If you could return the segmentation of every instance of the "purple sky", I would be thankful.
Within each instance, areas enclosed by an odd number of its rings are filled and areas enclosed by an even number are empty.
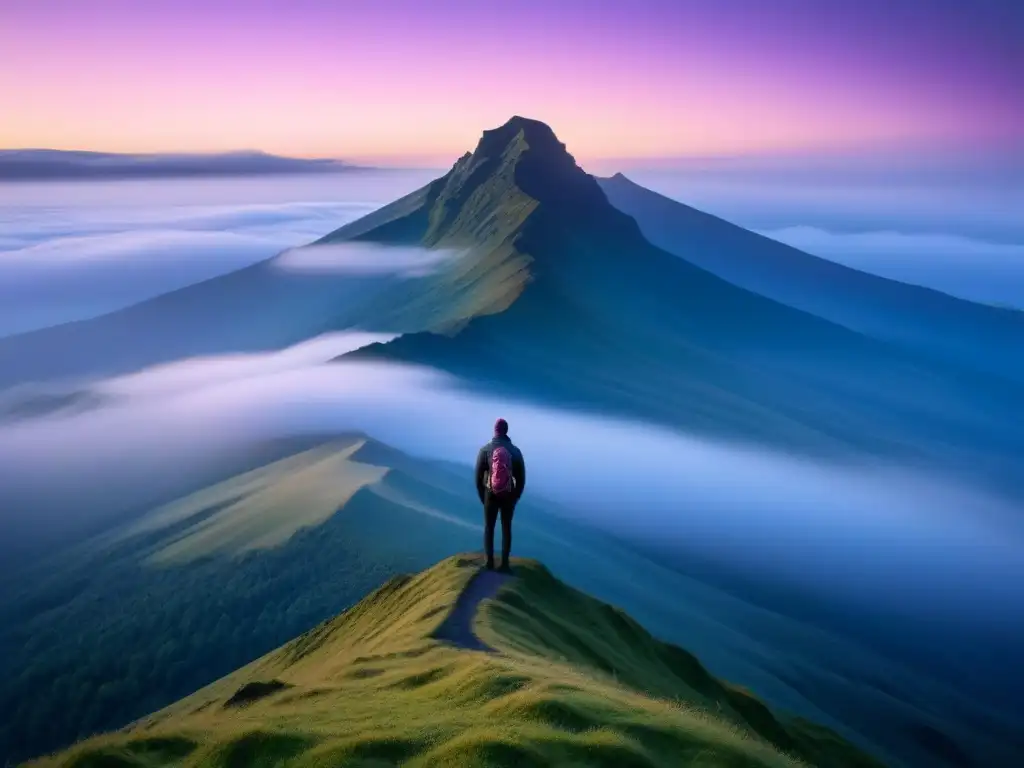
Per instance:
[[[1021,0],[630,0],[518,0],[507,4],[465,0],[22,0],[0,3],[0,89],[4,104],[0,147],[47,147],[127,151],[256,149],[301,156],[452,158],[473,145],[480,131],[519,113],[547,121],[580,158],[807,151],[908,146],[1012,148],[1024,145],[1024,4]]]

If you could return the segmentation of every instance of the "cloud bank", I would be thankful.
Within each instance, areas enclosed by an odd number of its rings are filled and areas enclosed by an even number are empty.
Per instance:
[[[145,182],[42,184],[0,184],[0,335],[7,335],[102,314],[272,257],[284,250],[310,242],[417,187],[422,181],[423,173],[363,172],[335,177],[227,179]]]
[[[805,226],[798,226],[760,232],[765,236],[854,268],[898,280],[928,287],[974,301],[1024,308],[1024,245],[993,242],[956,235],[884,231],[843,233]]]
[[[341,243],[312,245],[289,249],[274,259],[273,266],[286,271],[312,273],[363,275],[397,275],[403,277],[420,277],[430,274],[447,262],[459,257],[460,251],[441,249],[433,250],[417,247],[387,246],[371,243]]]
[[[937,478],[891,467],[833,465],[696,439],[665,430],[510,401],[498,401],[466,391],[458,380],[429,369],[360,363],[325,363],[342,351],[378,338],[340,334],[321,338],[276,354],[190,360],[103,382],[92,391],[102,397],[88,411],[10,422],[0,429],[0,490],[4,535],[13,537],[33,525],[63,525],[62,519],[93,509],[121,515],[172,474],[179,479],[246,445],[277,437],[359,429],[413,454],[469,463],[498,414],[510,420],[513,437],[527,454],[531,489],[563,505],[568,512],[636,543],[702,553],[747,573],[810,586],[841,599],[870,602],[874,607],[951,621],[1024,625],[1015,587],[1024,577],[1024,530],[1014,509],[1002,501]],[[28,499],[41,511],[26,520],[17,499]]]
[[[629,171],[630,179],[661,194],[753,230],[762,231],[807,226],[833,232],[879,232],[922,233],[958,236],[994,243],[1024,244],[1024,176],[1002,184],[946,182],[936,183],[889,183],[883,178],[871,180],[844,179],[841,175],[825,174],[811,180],[759,176],[755,174],[694,174],[672,170]]]

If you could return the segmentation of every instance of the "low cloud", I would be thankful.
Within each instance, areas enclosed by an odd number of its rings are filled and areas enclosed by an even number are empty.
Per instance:
[[[996,242],[950,234],[906,233],[896,231],[836,232],[810,226],[796,226],[770,230],[762,230],[761,234],[809,252],[861,270],[898,280],[933,288],[974,301],[1024,307],[1024,245]]]
[[[0,336],[102,314],[272,257],[284,250],[310,242],[420,186],[429,173],[369,171],[343,175],[233,179],[229,178],[94,183],[0,184]]]
[[[416,277],[428,275],[446,263],[459,257],[461,252],[453,250],[409,247],[385,246],[369,243],[342,243],[313,245],[290,249],[274,259],[273,264],[283,270],[298,272],[318,272],[335,274],[378,275],[394,274],[405,277]]]
[[[461,381],[431,369],[363,363],[324,363],[340,351],[377,338],[336,335],[276,353],[184,361],[101,383],[90,391],[101,396],[90,410],[10,422],[0,429],[0,503],[3,538],[14,540],[36,526],[77,527],[76,515],[123,515],[160,489],[197,477],[222,458],[257,442],[280,437],[360,430],[412,454],[469,463],[498,415],[505,417],[529,464],[529,489],[560,504],[565,512],[632,542],[709,556],[738,571],[779,579],[845,600],[870,602],[873,607],[970,623],[1024,623],[1024,611],[1013,612],[1013,589],[1024,577],[1024,532],[1013,506],[983,493],[900,467],[836,464],[696,439],[667,430],[512,401],[500,401],[466,390]]]
[[[225,231],[140,230],[107,234],[58,238],[0,253],[0,335],[22,332],[59,323],[96,316],[190,284],[233,271],[271,257],[283,247],[283,233],[275,237]]]
[[[735,175],[695,174],[670,170],[627,171],[632,180],[666,196],[756,231],[774,231],[786,228],[807,226],[831,232],[889,232],[948,234],[989,242],[1024,244],[1024,218],[1019,214],[1024,207],[1024,185],[1019,177],[1008,187],[955,183],[892,184],[882,180],[857,182],[834,175],[824,175],[809,182],[740,174]]]
[[[0,240],[0,249],[5,250],[62,238],[144,231],[207,232],[223,232],[257,234],[273,237],[280,242],[282,247],[304,241],[295,237],[318,237],[376,207],[369,203],[307,203],[251,204],[164,205],[128,204],[120,201],[109,206],[89,207],[78,203],[49,209],[30,206],[11,215],[5,226],[5,242]]]
[[[328,362],[347,353],[370,344],[386,342],[394,338],[393,334],[339,332],[321,336],[276,352],[202,357],[154,367],[135,373],[102,381],[92,387],[92,391],[102,396],[129,398],[139,398],[182,394],[189,391],[293,371]]]

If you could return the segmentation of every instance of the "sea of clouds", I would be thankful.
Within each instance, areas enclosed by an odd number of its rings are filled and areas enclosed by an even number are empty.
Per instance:
[[[882,179],[847,181],[831,176],[793,178],[786,174],[697,174],[648,169],[627,173],[631,179],[660,193],[806,251],[873,274],[931,288],[973,301],[1024,308],[1024,177],[985,184],[976,179],[965,181],[954,179],[938,185],[906,181],[886,184]]]
[[[1024,577],[1024,522],[1010,505],[985,493],[897,467],[831,464],[740,446],[715,443],[645,425],[552,409],[533,403],[496,400],[432,369],[382,364],[328,362],[344,352],[389,337],[365,334],[332,334],[277,352],[186,360],[93,384],[89,407],[8,421],[0,430],[0,497],[28,499],[60,520],[81,510],[121,511],[144,499],[170,472],[177,479],[247,445],[277,437],[359,430],[411,453],[468,464],[499,414],[510,420],[513,436],[529,458],[529,489],[558,503],[568,513],[635,542],[701,552],[755,574],[761,573],[910,612],[947,614],[959,621],[1024,620],[1015,587]],[[26,520],[9,504],[2,504],[4,537],[44,522],[39,515]],[[61,504],[73,487],[76,507]]]
[[[425,183],[434,174],[422,171],[362,171],[354,173],[295,177],[269,177],[32,184],[0,184],[0,336],[99,315],[272,257],[284,250],[310,242]]]
[[[0,542],[70,540],[99,523],[131,514],[256,442],[357,429],[413,454],[467,463],[487,436],[496,415],[507,417],[529,463],[529,491],[551,499],[567,514],[604,529],[637,547],[708,557],[738,572],[811,590],[836,602],[933,626],[993,636],[1024,632],[1019,586],[1024,580],[1024,516],[1004,499],[903,467],[840,464],[704,440],[647,425],[549,408],[540,403],[496,400],[434,370],[376,364],[330,362],[345,352],[387,336],[331,333],[280,351],[186,359],[65,391],[42,384],[0,394]],[[423,274],[451,255],[302,245],[422,185],[435,173],[326,178],[94,183],[0,186],[0,335],[89,317],[280,254],[276,267],[321,281],[337,275]],[[839,195],[831,208],[794,193],[755,200],[704,188],[709,211],[726,214],[822,255],[886,264],[885,253],[898,250],[908,262],[917,249],[936,248],[950,264],[969,265],[974,257],[992,260],[991,278],[1014,274],[1017,250],[970,250],[984,216],[976,206],[949,225],[955,232],[934,234],[938,208],[907,202],[903,228],[889,229],[876,201],[858,207]],[[46,395],[30,409],[18,407],[39,392]],[[701,203],[689,197],[682,182],[675,188],[683,202]],[[890,236],[835,234],[852,232],[895,232]]]
[[[454,249],[429,249],[420,247],[384,245],[362,242],[344,242],[306,245],[286,250],[274,259],[272,263],[275,268],[294,273],[355,276],[393,276],[412,278],[429,275],[448,263],[459,258],[465,252]]]
[[[892,231],[838,232],[813,227],[795,226],[760,233],[805,251],[860,270],[903,282],[927,286],[971,301],[1024,309],[1024,244],[994,242],[952,234],[906,233]]]
[[[563,413],[527,403],[494,403],[435,373],[418,369],[326,364],[347,350],[384,337],[326,335],[279,352],[183,360],[65,394],[36,386],[48,399],[39,408],[19,409],[27,391],[7,392],[0,402],[0,492],[62,515],[67,487],[96,502],[79,506],[93,515],[126,510],[168,471],[182,475],[245,443],[305,432],[358,428],[407,450],[461,462],[470,458],[498,412],[514,420],[516,435],[531,454],[531,486],[604,527],[641,541],[720,550],[738,563],[803,580],[808,573],[880,590],[895,571],[930,597],[917,604],[940,607],[944,593],[983,594],[1010,575],[1023,550],[1015,516],[999,498],[893,467],[837,467],[735,446],[717,445],[639,425]],[[298,247],[422,185],[436,173],[383,171],[334,176],[0,185],[0,334],[90,316],[274,256],[275,267],[305,274],[423,274],[454,254],[345,246]],[[955,263],[973,242],[962,235],[837,235],[810,225],[776,227],[774,235],[819,251],[840,250],[840,240],[866,260],[895,249],[905,255],[927,246]],[[704,197],[766,221],[778,212],[778,198],[731,196],[713,185],[704,187]],[[834,216],[864,214],[875,204],[837,194]],[[811,220],[824,209],[790,188],[789,221],[803,209]],[[940,209],[912,195],[904,209],[906,221]],[[588,473],[585,503],[562,480],[576,470]],[[1016,245],[987,252],[1007,270],[1016,263]],[[37,524],[6,505],[3,527]],[[683,198],[691,181],[661,176],[661,183]],[[873,568],[858,567],[866,551],[872,552]]]

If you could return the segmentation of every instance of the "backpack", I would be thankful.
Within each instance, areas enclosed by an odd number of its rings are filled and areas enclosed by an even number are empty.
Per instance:
[[[514,483],[512,471],[512,459],[510,451],[504,446],[499,445],[492,450],[490,460],[489,486],[493,494],[511,493],[514,487]]]

